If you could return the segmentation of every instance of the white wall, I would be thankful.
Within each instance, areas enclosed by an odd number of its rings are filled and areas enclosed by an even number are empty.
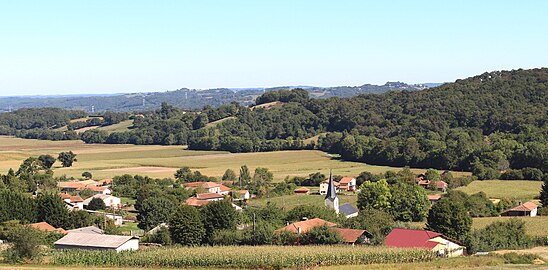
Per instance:
[[[121,252],[119,251],[132,250],[138,250],[139,248],[139,239],[131,239],[116,249],[116,251]]]

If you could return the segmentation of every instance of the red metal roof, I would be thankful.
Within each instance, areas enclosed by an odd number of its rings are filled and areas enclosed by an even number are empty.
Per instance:
[[[437,237],[442,235],[438,233],[426,230],[417,230],[398,228],[394,228],[388,235],[385,240],[385,244],[390,247],[409,248],[421,248],[432,249],[432,243],[428,243],[430,239]]]

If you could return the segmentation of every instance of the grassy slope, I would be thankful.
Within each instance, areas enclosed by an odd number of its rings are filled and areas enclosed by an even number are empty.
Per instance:
[[[522,181],[494,180],[486,180],[482,181],[475,181],[464,187],[456,188],[459,190],[469,194],[476,193],[482,191],[486,193],[488,197],[495,198],[502,198],[504,197],[512,199],[530,200],[539,195],[542,183],[541,181]]]
[[[109,133],[114,132],[120,132],[129,131],[129,128],[133,126],[133,120],[126,120],[116,124],[107,126],[99,127],[98,130],[103,130],[109,132]]]
[[[270,201],[278,206],[288,210],[293,208],[299,205],[314,205],[320,207],[324,207],[324,195],[310,194],[312,195],[288,195],[269,198],[263,198],[249,201],[249,206],[264,206]],[[355,206],[357,201],[357,196],[353,195],[338,195],[340,205],[346,203],[350,203]]]
[[[59,164],[54,165],[56,175],[64,175],[76,177],[80,177],[82,172],[87,171],[91,172],[96,179],[110,177],[124,173],[137,174],[135,170],[106,171],[115,168],[129,168],[145,166],[150,167],[165,167],[174,169],[161,172],[138,172],[138,174],[147,175],[154,177],[173,177],[173,170],[187,165],[194,170],[199,170],[205,175],[221,177],[228,167],[237,172],[241,165],[246,164],[252,171],[257,167],[267,167],[274,173],[275,181],[281,181],[287,176],[305,176],[318,171],[328,175],[329,169],[333,169],[334,174],[355,176],[364,171],[370,171],[374,173],[382,173],[388,170],[398,170],[398,168],[383,166],[375,166],[362,163],[341,161],[323,152],[310,150],[231,154],[226,152],[185,150],[185,146],[125,145],[87,144],[80,141],[52,141],[30,140],[8,137],[0,137],[0,173],[4,173],[10,168],[17,168],[25,158],[42,154],[49,154],[57,156],[59,152],[71,150],[78,155],[73,167],[67,168],[58,168]],[[414,170],[421,173],[425,170]]]
[[[481,229],[494,222],[499,221],[505,221],[509,219],[514,218],[520,219],[524,221],[527,234],[533,236],[548,236],[548,229],[546,228],[548,225],[548,216],[538,216],[536,217],[496,217],[474,218],[473,221],[473,228],[477,229]]]

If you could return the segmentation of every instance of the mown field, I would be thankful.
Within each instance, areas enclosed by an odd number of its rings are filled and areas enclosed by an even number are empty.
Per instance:
[[[248,201],[250,206],[265,206],[268,202],[276,204],[279,207],[289,210],[299,205],[314,205],[320,207],[324,207],[324,199],[325,195],[312,194],[310,195],[287,195],[268,198],[261,198]],[[338,195],[340,205],[346,203],[350,203],[355,206],[357,202],[357,196],[353,195]]]
[[[184,146],[126,145],[86,144],[80,141],[48,141],[24,139],[0,136],[0,173],[5,173],[10,168],[17,168],[25,158],[42,154],[50,154],[56,156],[59,152],[71,150],[77,154],[77,160],[71,168],[60,168],[59,164],[55,164],[55,172],[56,176],[65,175],[72,177],[80,177],[82,172],[87,171],[91,172],[95,179],[107,178],[126,173],[146,175],[153,177],[173,177],[173,173],[179,168],[187,166],[194,170],[200,170],[204,175],[220,177],[228,167],[238,172],[241,165],[247,165],[252,171],[257,167],[265,167],[270,169],[274,174],[275,181],[281,181],[287,176],[304,176],[319,171],[325,174],[329,174],[329,169],[333,169],[334,174],[356,176],[363,171],[382,173],[388,170],[397,170],[401,168],[368,165],[363,163],[342,161],[323,152],[312,150],[287,151],[254,153],[241,153],[235,154],[217,151],[200,151],[186,150]],[[417,169],[417,173],[425,170]]]
[[[548,216],[538,216],[534,217],[494,217],[474,218],[472,227],[476,229],[480,229],[485,227],[490,224],[497,221],[505,221],[514,218],[519,219],[525,222],[525,227],[527,235],[536,236],[548,236]]]
[[[514,181],[506,180],[486,180],[482,181],[474,181],[467,186],[458,188],[456,189],[469,194],[477,193],[481,191],[485,192],[488,197],[493,198],[504,198],[524,200],[530,200],[539,195],[542,184],[542,181],[528,181],[518,180]]]

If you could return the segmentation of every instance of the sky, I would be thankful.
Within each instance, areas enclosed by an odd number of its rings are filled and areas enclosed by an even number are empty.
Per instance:
[[[501,0],[463,1],[386,1],[345,0],[337,1],[303,0],[249,1],[227,0],[223,1],[111,0],[28,1],[24,0],[0,0],[0,96],[164,91],[185,88],[200,89],[226,87],[232,88],[298,85],[325,86],[383,84],[388,81],[401,81],[411,83],[436,82],[450,82],[489,71],[548,66],[548,1],[505,1]]]

